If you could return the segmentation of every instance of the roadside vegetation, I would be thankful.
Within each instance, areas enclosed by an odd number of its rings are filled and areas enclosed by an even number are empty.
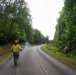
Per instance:
[[[57,47],[56,47],[51,43],[46,45],[41,47],[42,50],[51,56],[64,63],[74,68],[76,68],[76,56],[74,55],[73,57],[73,55],[68,53],[66,54],[62,53],[64,52],[59,51]]]
[[[54,45],[58,48],[62,50],[64,48],[67,46],[69,49],[69,53],[73,55],[76,55],[76,0],[65,0],[64,3],[64,8],[63,6],[61,13],[60,11],[60,16],[57,21],[56,30],[55,32],[53,42],[54,40]]]
[[[54,35],[53,44],[55,45],[49,44],[47,45],[45,46],[41,48],[45,50],[44,51],[48,53],[50,55],[66,63],[67,64],[68,64],[76,68],[76,0],[65,0],[64,3],[64,5],[60,13],[60,15],[58,19],[57,20],[56,30]],[[56,49],[54,48],[57,47]]]
[[[5,45],[0,46],[0,65],[6,61],[10,58],[11,58],[12,54],[10,50],[11,45],[9,44]]]

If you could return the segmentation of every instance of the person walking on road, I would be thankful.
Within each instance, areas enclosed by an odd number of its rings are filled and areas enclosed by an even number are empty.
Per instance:
[[[17,61],[19,57],[19,51],[21,50],[22,52],[22,47],[19,45],[17,40],[15,40],[14,44],[11,48],[11,52],[13,52],[14,61],[14,65],[17,65]]]

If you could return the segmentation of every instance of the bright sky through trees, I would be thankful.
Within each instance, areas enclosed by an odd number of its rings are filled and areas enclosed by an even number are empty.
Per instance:
[[[55,27],[57,23],[57,19],[59,16],[59,12],[61,11],[64,4],[64,1],[62,0],[25,0],[28,4],[28,6],[30,10],[30,14],[31,14],[33,18],[32,22],[33,20],[32,24],[33,28],[35,28],[41,31],[41,33],[45,36],[49,35],[48,36],[50,37],[48,38],[52,40],[54,37]]]

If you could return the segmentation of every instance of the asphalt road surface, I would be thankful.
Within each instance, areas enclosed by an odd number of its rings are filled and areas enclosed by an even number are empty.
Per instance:
[[[18,62],[17,61],[18,65],[16,66],[14,66],[13,59],[14,58],[12,58],[5,63],[4,64],[1,68],[0,66],[0,75],[76,75],[76,70],[68,66],[53,58],[48,55],[41,50],[40,51],[40,46],[32,46],[34,47],[30,47],[23,49],[25,50],[20,52],[20,56]]]

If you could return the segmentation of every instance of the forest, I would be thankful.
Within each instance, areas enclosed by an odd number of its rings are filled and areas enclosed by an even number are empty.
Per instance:
[[[76,0],[64,0],[64,8],[63,6],[61,13],[60,11],[60,16],[57,20],[56,31],[55,30],[54,41],[54,45],[59,48],[60,51],[64,51],[63,50],[67,45],[68,49],[68,52],[72,54],[72,55],[76,55]]]
[[[32,16],[30,14],[30,9],[28,7],[27,1],[26,3],[25,0],[0,0],[0,45],[10,43],[12,43],[15,39],[20,40],[18,41],[22,43],[28,41],[33,44],[34,44],[48,43],[49,42],[49,38],[48,36],[44,36],[38,29],[34,29],[32,26]]]
[[[33,44],[38,44],[49,43],[49,38],[48,36],[44,36],[38,29],[34,29],[32,26],[32,17],[30,13],[30,9],[28,7],[27,1],[26,3],[25,0],[0,0],[0,45],[10,43],[12,43],[15,39],[20,40],[18,41],[22,43],[28,41]],[[64,5],[61,12],[59,13],[60,15],[58,19],[57,20],[56,30],[55,32],[53,42],[54,40],[54,45],[61,51],[63,52],[63,50],[66,46],[68,49],[68,51],[66,52],[73,53],[71,54],[76,55],[76,0],[64,0]]]

